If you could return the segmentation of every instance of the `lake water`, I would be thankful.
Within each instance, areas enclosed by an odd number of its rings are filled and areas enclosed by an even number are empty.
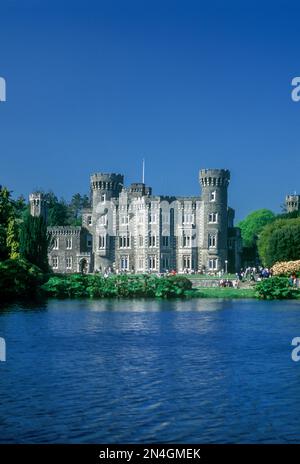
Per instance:
[[[14,305],[0,307],[0,337],[6,338],[7,360],[0,363],[0,443],[145,443],[150,442],[213,443],[289,443],[300,442],[300,364],[291,360],[291,339],[300,335],[300,302],[263,302],[248,300],[207,300],[196,299],[188,301],[98,301],[50,300],[43,304],[22,306]]]

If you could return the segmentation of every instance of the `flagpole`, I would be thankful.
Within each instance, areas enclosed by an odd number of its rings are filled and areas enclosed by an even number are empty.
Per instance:
[[[142,165],[142,182],[144,185],[145,181],[145,161],[143,158]]]

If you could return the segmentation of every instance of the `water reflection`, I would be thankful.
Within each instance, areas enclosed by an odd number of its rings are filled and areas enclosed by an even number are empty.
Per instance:
[[[12,305],[0,314],[0,333],[7,341],[8,361],[0,364],[0,416],[3,425],[0,438],[0,442],[65,442],[69,443],[160,442],[295,442],[300,440],[299,420],[300,408],[298,367],[290,360],[290,341],[300,323],[299,305],[292,302],[269,304],[262,301],[194,300],[165,301],[151,300],[50,300],[42,305],[27,307]]]

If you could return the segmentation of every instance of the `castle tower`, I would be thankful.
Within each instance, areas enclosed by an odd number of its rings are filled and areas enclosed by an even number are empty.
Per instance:
[[[199,171],[199,179],[202,190],[203,218],[203,222],[200,237],[200,247],[203,250],[199,253],[198,264],[200,269],[204,267],[206,270],[214,272],[223,269],[225,272],[228,268],[227,242],[228,238],[228,187],[230,179],[230,171],[222,169],[205,169]]]
[[[91,176],[91,182],[92,202],[92,206],[95,208],[100,201],[102,203],[111,199],[118,196],[121,191],[123,187],[124,181],[124,176],[120,174],[110,173],[112,174],[104,173],[96,173]]]
[[[106,269],[112,268],[115,261],[115,232],[113,229],[113,218],[116,215],[114,202],[110,202],[111,199],[118,198],[124,183],[124,175],[113,173],[96,173],[91,176],[92,215],[92,224],[90,228],[93,238],[94,265],[96,269],[102,272]]]
[[[296,211],[298,212],[300,209],[300,195],[293,194],[295,195],[287,195],[286,198],[285,203],[287,212],[290,213]]]
[[[40,192],[35,192],[29,195],[30,209],[30,214],[35,217],[43,217],[46,222],[47,218],[47,203],[45,199],[43,194]]]

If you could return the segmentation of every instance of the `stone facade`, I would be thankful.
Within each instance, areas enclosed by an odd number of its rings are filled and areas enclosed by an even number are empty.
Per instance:
[[[234,227],[234,210],[228,207],[227,195],[230,178],[230,171],[222,169],[206,169],[199,172],[199,179],[202,190],[202,196],[190,197],[178,197],[158,196],[152,195],[152,189],[143,183],[133,183],[128,187],[124,187],[124,176],[120,174],[109,174],[99,173],[91,175],[91,206],[82,212],[82,227],[51,227],[47,229],[52,237],[52,244],[49,253],[49,262],[54,272],[122,272],[143,273],[148,272],[159,273],[174,270],[180,273],[189,272],[203,272],[234,271],[240,269],[241,243],[240,230]],[[39,197],[39,208],[33,203],[37,198],[30,195],[31,211],[33,215],[46,214],[42,197]]]

